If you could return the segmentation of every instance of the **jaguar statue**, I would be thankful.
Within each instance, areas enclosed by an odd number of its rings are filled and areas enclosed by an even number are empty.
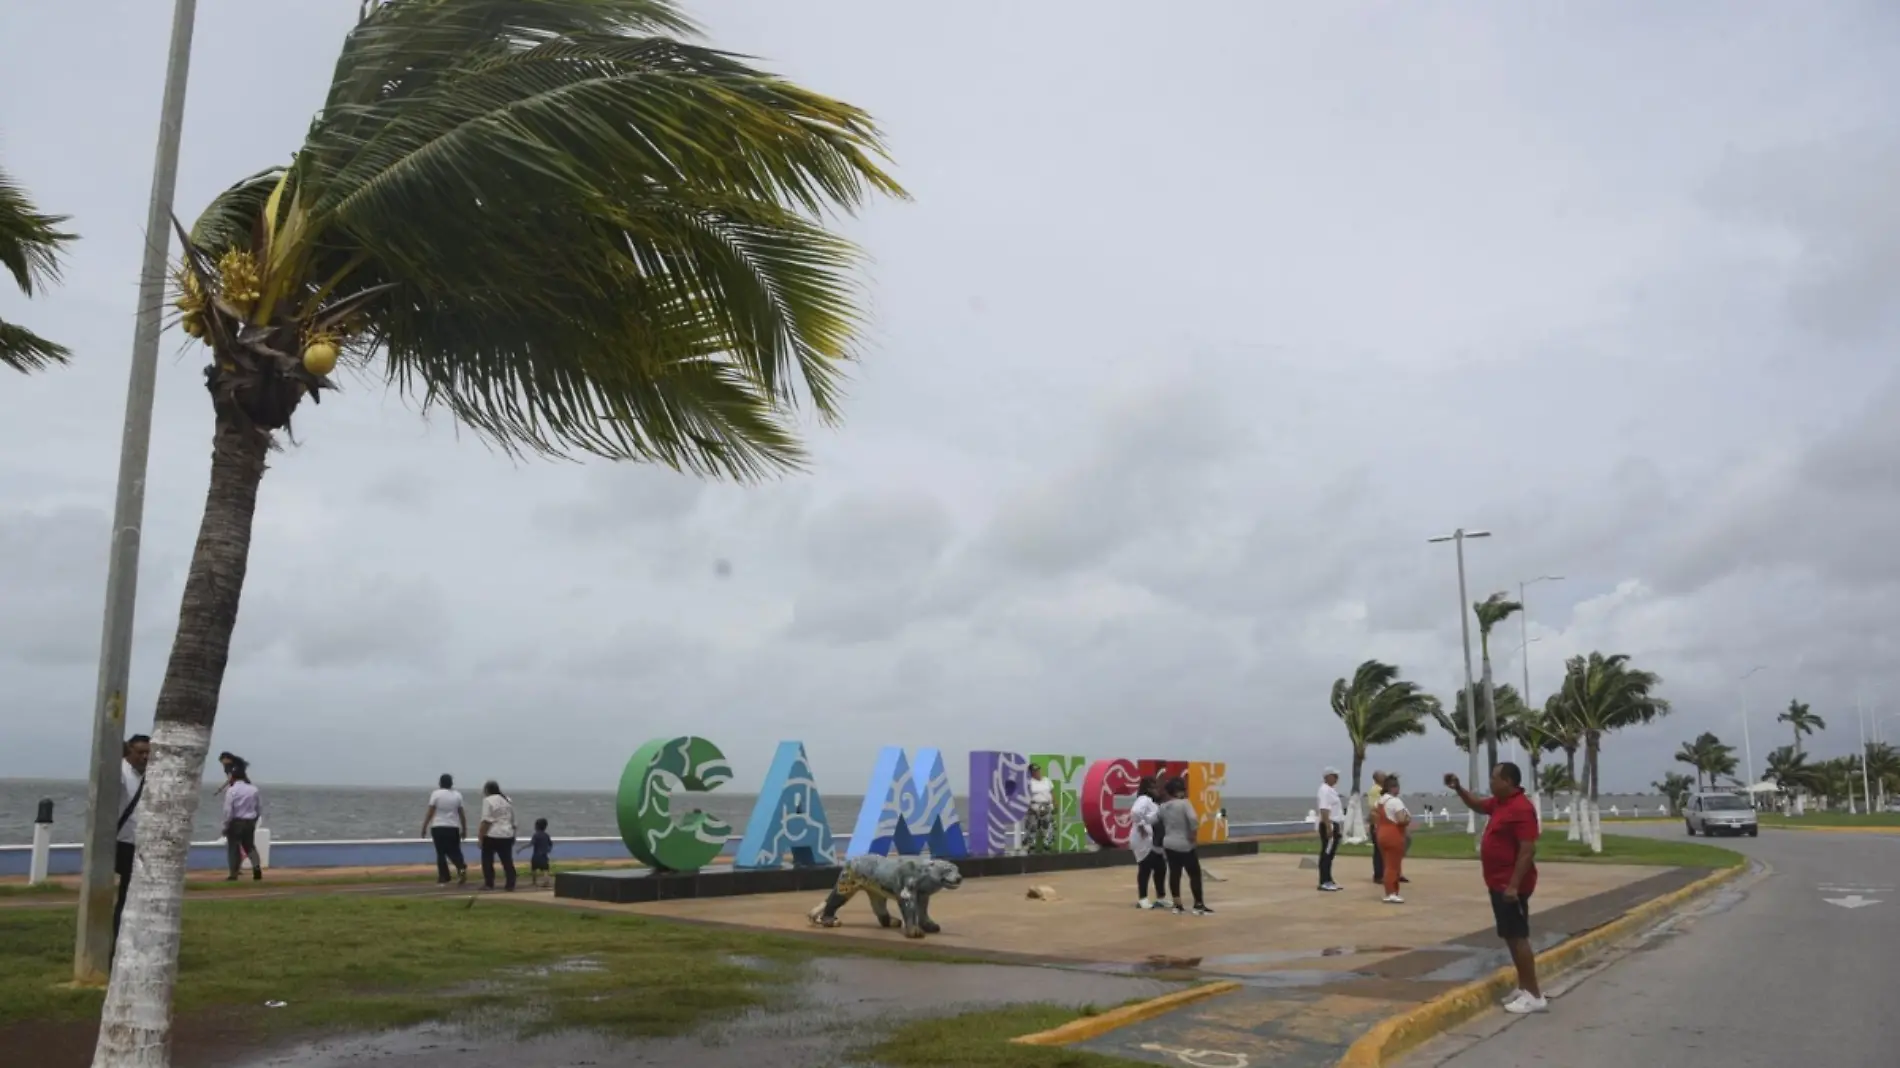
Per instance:
[[[901,925],[888,911],[887,902],[896,898],[904,935],[912,939],[939,933],[942,928],[929,917],[930,898],[940,890],[953,890],[961,886],[962,876],[956,865],[944,860],[925,860],[917,857],[868,855],[847,860],[834,887],[823,904],[811,910],[807,917],[813,925],[828,928],[842,925],[836,913],[860,891],[864,892],[880,925],[887,928]]]

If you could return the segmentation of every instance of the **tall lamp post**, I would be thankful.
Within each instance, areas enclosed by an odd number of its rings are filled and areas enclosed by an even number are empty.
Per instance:
[[[1464,707],[1467,723],[1467,743],[1469,755],[1469,785],[1475,788],[1479,783],[1477,719],[1473,705],[1474,685],[1472,674],[1470,638],[1470,603],[1467,593],[1463,544],[1466,539],[1485,538],[1491,536],[1488,530],[1467,530],[1461,527],[1450,534],[1428,538],[1429,543],[1453,542],[1456,546],[1459,610],[1463,647]]]
[[[1857,722],[1860,732],[1860,759],[1863,782],[1863,800],[1869,813],[1873,812],[1873,797],[1870,783],[1868,765],[1869,751],[1864,704],[1864,694],[1857,692]]]
[[[1750,788],[1750,802],[1752,806],[1754,796],[1752,787],[1756,781],[1750,738],[1747,701],[1747,680],[1755,674],[1766,669],[1767,665],[1756,665],[1737,679],[1740,704],[1740,713],[1744,735],[1745,758],[1747,766],[1744,778]]]
[[[142,262],[109,559],[88,788],[88,827],[85,839],[74,963],[74,982],[97,985],[107,978],[111,963],[116,843],[120,813],[120,775],[146,474],[175,185],[196,0],[175,0]]]
[[[1513,652],[1521,657],[1525,664],[1524,673],[1524,689],[1520,694],[1527,712],[1534,712],[1534,708],[1531,704],[1529,696],[1528,646],[1543,639],[1539,637],[1527,637]],[[1519,760],[1520,756],[1518,741],[1514,736],[1511,741],[1511,753],[1513,761]],[[1532,793],[1536,792],[1533,788]]]
[[[1520,581],[1519,612],[1522,639],[1525,652],[1523,660],[1523,687],[1522,694],[1527,707],[1531,707],[1530,675],[1528,665],[1528,645],[1532,640],[1528,634],[1528,605],[1526,594],[1528,587],[1545,581],[1562,581],[1564,576],[1547,574],[1528,580]]]

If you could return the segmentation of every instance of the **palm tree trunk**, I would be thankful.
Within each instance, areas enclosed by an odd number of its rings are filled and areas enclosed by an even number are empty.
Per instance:
[[[169,1062],[170,1032],[187,856],[201,779],[245,577],[258,487],[265,469],[268,438],[221,408],[218,413],[207,502],[185,584],[176,636],[156,706],[152,751],[138,824],[136,861],[100,1026],[93,1068],[165,1068]]]
[[[1586,810],[1587,814],[1586,837],[1592,852],[1601,853],[1600,807],[1598,802],[1599,792],[1599,772],[1600,736],[1595,732],[1587,732],[1585,737],[1586,753],[1585,773],[1588,779]]]
[[[1353,752],[1351,791],[1344,819],[1344,826],[1341,840],[1346,843],[1357,844],[1366,840],[1364,829],[1365,821],[1364,801],[1360,790],[1362,770],[1366,755],[1365,746],[1355,745]]]

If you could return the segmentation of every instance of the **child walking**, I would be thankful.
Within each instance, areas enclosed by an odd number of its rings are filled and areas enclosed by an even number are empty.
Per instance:
[[[1187,873],[1194,902],[1192,912],[1198,916],[1214,913],[1204,902],[1202,873],[1196,851],[1196,842],[1199,828],[1198,817],[1187,797],[1186,780],[1177,776],[1169,781],[1166,788],[1168,800],[1159,807],[1159,821],[1162,831],[1162,848],[1166,858],[1173,913],[1182,914],[1181,879],[1183,872]]]
[[[547,831],[549,821],[545,818],[536,818],[534,825],[534,833],[530,838],[531,859],[530,864],[531,886],[540,887],[543,876],[548,876],[551,886],[551,876],[549,860],[553,842]]]

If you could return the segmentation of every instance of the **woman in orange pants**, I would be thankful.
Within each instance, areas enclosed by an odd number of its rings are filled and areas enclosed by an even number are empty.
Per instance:
[[[1388,774],[1384,787],[1383,797],[1374,811],[1376,847],[1382,857],[1385,896],[1383,902],[1393,904],[1404,903],[1399,891],[1405,847],[1406,828],[1410,821],[1410,813],[1401,797],[1398,776]]]

